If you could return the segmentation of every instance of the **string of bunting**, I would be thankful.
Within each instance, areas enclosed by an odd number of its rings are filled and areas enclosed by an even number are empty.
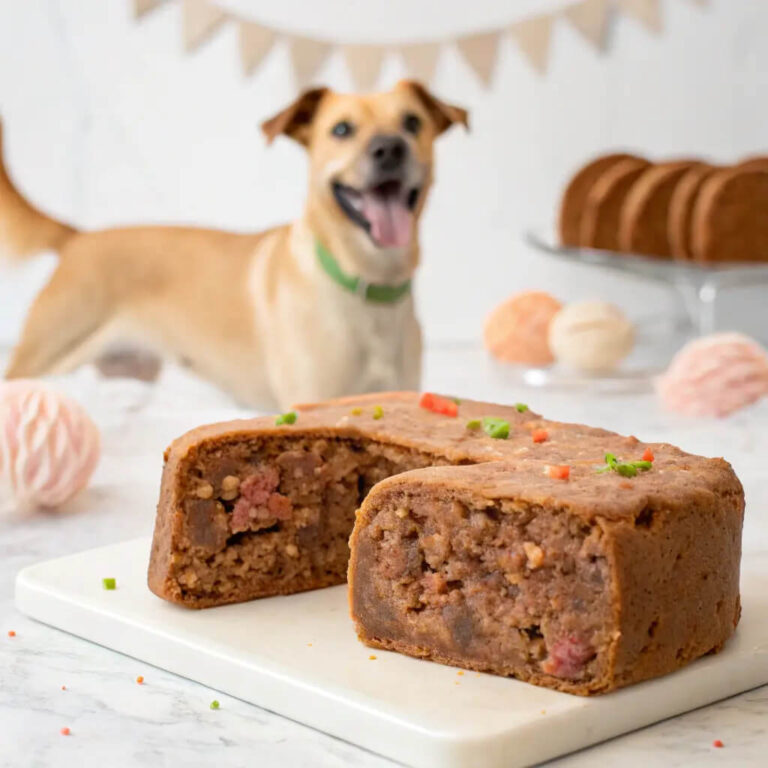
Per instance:
[[[370,90],[376,85],[383,62],[388,55],[399,55],[408,75],[427,83],[433,79],[441,52],[448,46],[454,46],[483,85],[489,87],[493,80],[502,39],[510,38],[534,70],[542,75],[547,71],[553,24],[560,19],[571,25],[588,43],[601,52],[607,48],[611,14],[623,14],[639,23],[651,33],[658,34],[662,29],[661,0],[574,0],[555,10],[521,19],[502,27],[449,39],[391,44],[352,44],[332,42],[326,39],[298,35],[231,14],[210,0],[132,0],[135,19],[140,19],[168,2],[181,2],[182,35],[185,52],[193,52],[209,40],[228,22],[238,26],[240,59],[244,75],[254,74],[276,44],[287,45],[297,86],[303,87],[310,83],[332,52],[341,50],[355,86],[358,90]],[[705,7],[709,0],[686,0],[694,5]]]

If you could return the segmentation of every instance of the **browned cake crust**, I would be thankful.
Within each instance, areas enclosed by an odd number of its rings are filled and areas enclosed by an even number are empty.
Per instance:
[[[580,230],[580,242],[582,246],[612,251],[620,251],[619,227],[622,208],[625,200],[635,182],[651,164],[642,158],[629,158],[611,166],[594,183],[585,201]]]
[[[612,436],[583,436],[569,425],[551,425],[552,440],[546,452],[530,447],[513,460],[458,467],[438,467],[402,474],[378,484],[363,502],[352,536],[349,578],[351,611],[361,640],[370,645],[444,663],[507,676],[581,695],[600,693],[673,671],[702,655],[719,650],[734,631],[740,617],[739,576],[743,498],[742,488],[726,461],[693,458],[669,446],[655,446],[654,468],[631,479],[594,472],[604,447],[622,445],[622,455],[635,455],[639,443]],[[548,477],[549,461],[568,462],[572,470],[567,481]]]
[[[668,215],[670,201],[677,185],[685,173],[697,163],[690,161],[679,161],[655,165],[644,172],[635,182],[625,200],[621,216],[619,239],[622,251],[664,258],[670,258],[672,253],[668,232]]]
[[[633,157],[631,154],[617,153],[598,157],[584,165],[570,180],[563,194],[558,219],[558,229],[561,245],[575,247],[583,244],[580,239],[581,221],[587,197],[594,184],[601,175],[617,163]]]

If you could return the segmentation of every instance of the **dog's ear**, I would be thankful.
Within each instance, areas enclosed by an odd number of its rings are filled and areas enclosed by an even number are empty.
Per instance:
[[[293,103],[271,118],[262,123],[261,128],[267,139],[267,143],[271,143],[277,135],[284,134],[306,146],[309,140],[311,126],[320,103],[328,90],[325,86],[304,91]]]
[[[469,130],[469,115],[467,110],[444,102],[437,98],[418,81],[410,80],[403,80],[398,83],[398,87],[408,88],[413,92],[428,112],[434,123],[438,134],[442,133],[454,124],[459,123]]]

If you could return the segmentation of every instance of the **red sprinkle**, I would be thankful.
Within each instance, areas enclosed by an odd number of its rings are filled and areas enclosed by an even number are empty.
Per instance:
[[[562,480],[568,480],[570,475],[570,465],[550,465],[547,470],[550,478]]]
[[[70,728],[68,727],[62,727],[60,731],[61,735],[68,736],[71,734]]]
[[[717,748],[721,748],[724,747],[724,743],[719,739],[717,739],[713,741],[713,746]]]
[[[9,630],[7,634],[8,634],[8,637],[12,638],[16,636],[16,632],[13,630]]]
[[[549,436],[547,430],[541,429],[534,429],[532,432],[532,439],[534,443],[541,443],[547,441]]]
[[[642,459],[644,461],[646,461],[653,462],[655,458],[653,453],[651,449],[650,448],[646,448],[643,454]]]
[[[420,407],[435,413],[455,417],[458,415],[458,407],[455,402],[447,398],[442,397],[433,393],[426,392],[422,394],[419,403]]]
[[[143,676],[139,676],[136,678],[136,682],[141,685],[142,684],[144,683],[144,678]]]

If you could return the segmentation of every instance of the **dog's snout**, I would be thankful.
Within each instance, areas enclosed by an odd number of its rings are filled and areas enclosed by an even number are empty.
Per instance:
[[[407,144],[401,136],[379,135],[373,138],[369,145],[369,154],[377,170],[384,171],[392,171],[400,169],[407,158],[409,149]]]

